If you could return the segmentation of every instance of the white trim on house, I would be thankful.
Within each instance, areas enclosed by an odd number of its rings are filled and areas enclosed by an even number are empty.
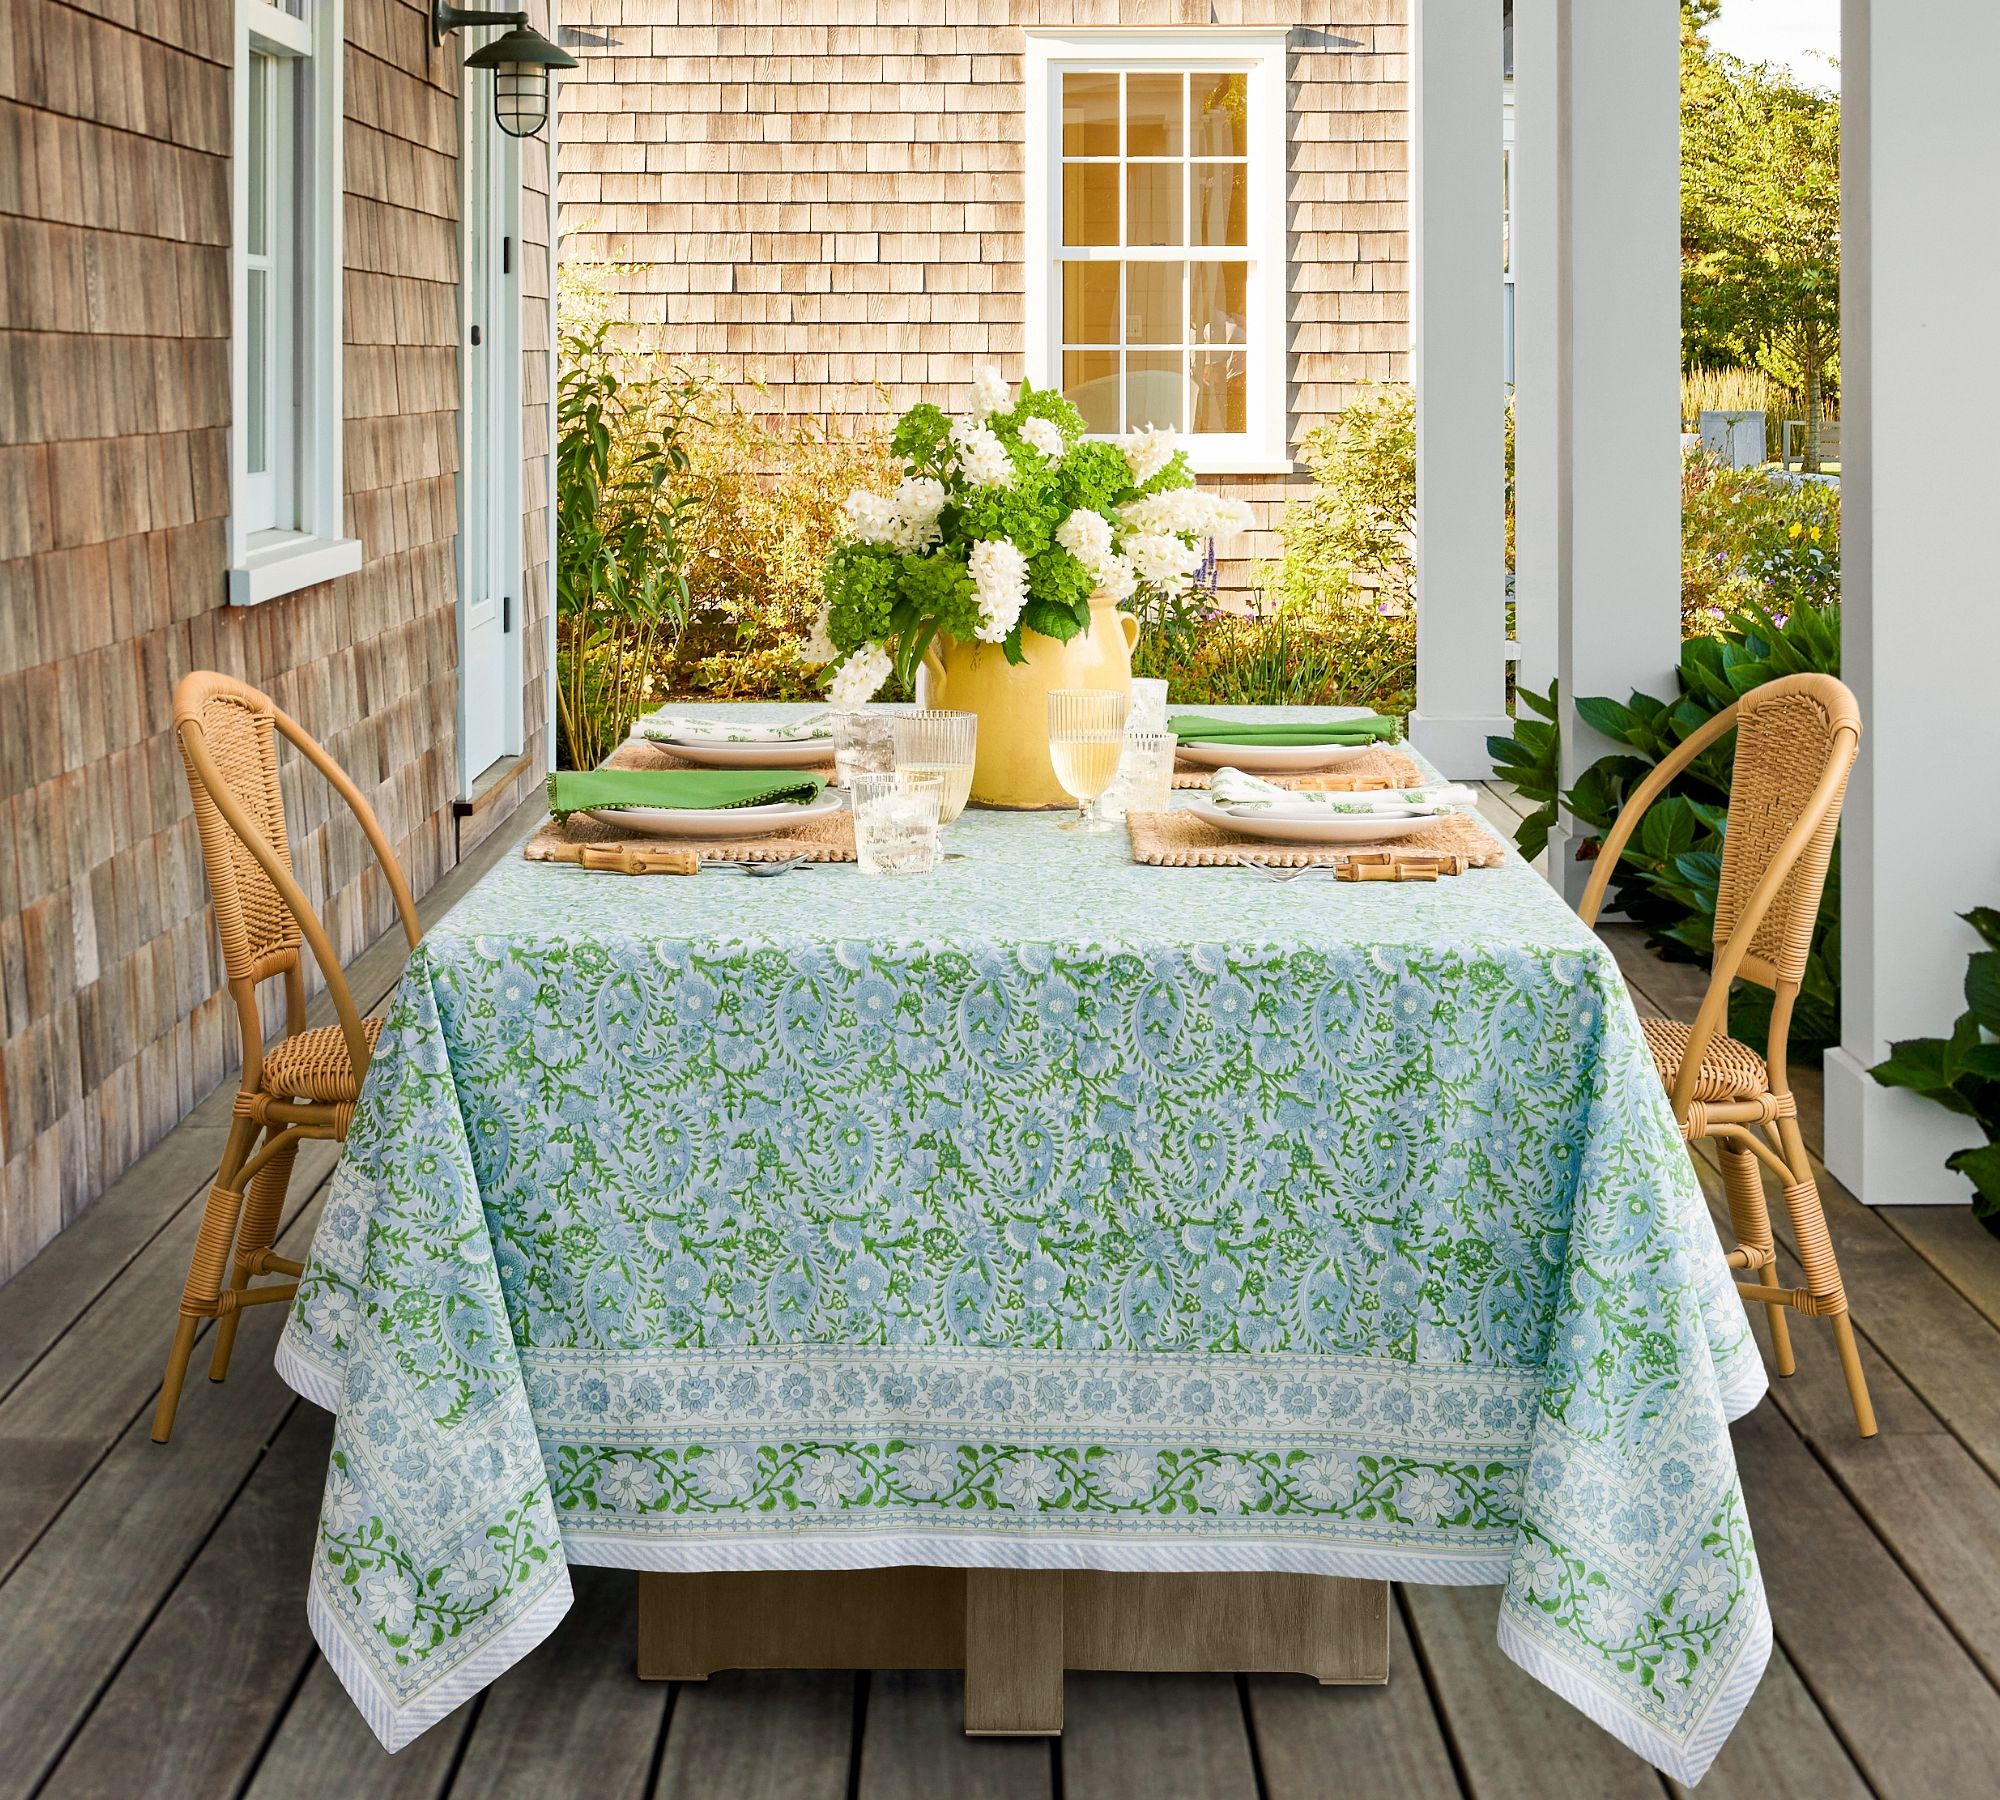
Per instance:
[[[342,453],[344,20],[342,0],[297,0],[299,13],[259,0],[235,0],[232,86],[230,423],[227,599],[233,605],[255,604],[359,569],[362,557],[360,541],[345,536]],[[267,407],[261,468],[251,471],[250,326],[251,81],[253,55],[283,64],[265,111],[266,243],[256,260],[268,301],[265,317]]]
[[[1242,433],[1184,434],[1197,473],[1211,475],[1291,472],[1286,352],[1287,237],[1286,226],[1287,131],[1286,44],[1289,26],[1258,28],[1031,28],[1025,33],[1024,340],[1026,377],[1037,385],[1061,387],[1061,261],[1232,260],[1246,263],[1246,427]],[[1236,251],[1120,248],[1057,254],[1061,195],[1060,109],[1052,103],[1054,83],[1067,70],[1125,71],[1180,68],[1194,73],[1243,71],[1247,77],[1248,242]]]

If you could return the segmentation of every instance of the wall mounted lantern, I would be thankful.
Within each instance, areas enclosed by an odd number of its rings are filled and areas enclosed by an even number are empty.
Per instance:
[[[442,0],[432,0],[432,36],[434,45],[442,45],[446,33],[470,26],[504,25],[510,27],[502,36],[466,57],[465,67],[493,70],[495,120],[503,131],[516,138],[532,137],[541,131],[548,117],[550,69],[577,67],[576,60],[529,26],[527,12],[466,10]]]

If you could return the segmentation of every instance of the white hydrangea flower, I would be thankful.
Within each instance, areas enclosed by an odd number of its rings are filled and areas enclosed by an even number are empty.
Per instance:
[[[982,641],[997,643],[1005,639],[1014,626],[1027,599],[1029,570],[1026,557],[1010,540],[1002,539],[976,542],[968,555],[968,571],[974,583],[981,617],[975,635]]]
[[[884,497],[861,489],[851,493],[842,507],[852,533],[863,542],[884,546],[906,554],[920,553],[936,545],[940,536],[938,520],[946,499],[944,485],[932,477],[907,476],[891,496]]]
[[[1056,530],[1056,541],[1094,575],[1107,566],[1113,555],[1113,536],[1110,521],[1093,509],[1079,508],[1071,513]]]
[[[1005,487],[1011,485],[1013,474],[1012,464],[999,438],[984,424],[961,420],[953,422],[951,437],[956,451],[959,472],[974,486]]]
[[[1142,486],[1168,465],[1176,451],[1175,435],[1172,431],[1147,429],[1129,434],[1119,441],[1136,485]]]
[[[1206,553],[1203,545],[1189,543],[1173,533],[1137,533],[1125,537],[1123,548],[1140,582],[1153,589],[1164,592],[1178,592],[1185,588]]]
[[[1065,445],[1060,428],[1052,421],[1039,417],[1031,417],[1020,424],[1020,437],[1052,463],[1060,461],[1065,452]]]
[[[877,693],[892,671],[892,660],[884,645],[869,642],[851,653],[835,672],[829,687],[829,702],[837,710],[851,710],[866,704]]]
[[[1132,561],[1124,555],[1113,555],[1102,569],[1094,572],[1097,591],[1103,593],[1114,601],[1123,601],[1135,594],[1139,577]]]
[[[840,652],[829,636],[829,615],[826,607],[821,607],[801,652],[806,661],[816,665],[824,665],[837,659]]]
[[[997,366],[982,365],[974,370],[973,391],[973,414],[976,419],[984,421],[996,413],[1007,410],[1012,403],[1012,392]]]

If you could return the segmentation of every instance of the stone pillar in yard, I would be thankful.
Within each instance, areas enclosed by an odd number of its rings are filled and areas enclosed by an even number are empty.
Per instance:
[[[1842,841],[1843,1040],[1826,1062],[1826,1160],[1834,1175],[1870,1204],[1966,1203],[1969,1183],[1941,1166],[1948,1152],[1980,1142],[1975,1126],[1919,1097],[1878,1087],[1866,1073],[1896,1039],[1947,1035],[1961,1009],[1966,957],[1981,944],[1955,915],[1975,905],[2000,904],[2000,825],[1985,795],[2000,764],[2000,579],[1991,544],[1992,480],[1980,450],[2000,407],[2000,356],[1995,353],[1995,296],[2000,293],[2000,224],[1990,197],[2000,185],[2000,136],[1993,131],[1992,71],[2000,64],[2000,8],[1985,0],[1845,0],[1843,11],[1842,674],[1860,699],[1865,735],[1846,807]]]
[[[1499,230],[1502,195],[1503,15],[1495,0],[1412,0],[1411,137],[1412,330],[1417,439],[1417,705],[1410,726],[1413,743],[1451,778],[1480,779],[1492,773],[1485,739],[1510,728],[1505,716],[1504,413],[1504,293]]]
[[[1635,689],[1670,697],[1680,641],[1680,369],[1679,6],[1676,0],[1556,0],[1556,114],[1560,179],[1557,308],[1557,670],[1561,684],[1562,784],[1566,790],[1590,763],[1614,748],[1577,717],[1577,697],[1608,695],[1622,700]],[[1574,856],[1578,843],[1596,834],[1563,814],[1550,836],[1548,876],[1571,903],[1580,897],[1590,870]]]

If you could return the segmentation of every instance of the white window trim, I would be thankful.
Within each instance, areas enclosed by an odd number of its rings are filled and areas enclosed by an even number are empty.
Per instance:
[[[1194,469],[1202,475],[1291,474],[1287,352],[1287,26],[1198,28],[1103,27],[1029,28],[1025,34],[1024,327],[1026,374],[1035,385],[1059,388],[1061,307],[1055,231],[1060,209],[1059,108],[1052,104],[1055,81],[1064,69],[1131,70],[1157,66],[1201,71],[1248,70],[1250,203],[1248,308],[1255,322],[1246,369],[1249,429],[1243,434],[1184,435]]]
[[[227,532],[226,598],[233,605],[255,604],[359,570],[362,559],[360,540],[343,536],[345,499],[342,461],[343,393],[344,22],[342,0],[310,0],[306,20],[259,0],[235,0],[232,98],[230,301],[231,306],[229,459],[232,503]],[[274,53],[307,59],[299,95],[300,139],[311,143],[311,168],[297,171],[294,195],[301,263],[292,296],[293,341],[305,348],[294,376],[300,424],[292,473],[298,528],[261,530],[246,513],[248,372],[246,243],[248,218],[249,51],[252,40]]]

